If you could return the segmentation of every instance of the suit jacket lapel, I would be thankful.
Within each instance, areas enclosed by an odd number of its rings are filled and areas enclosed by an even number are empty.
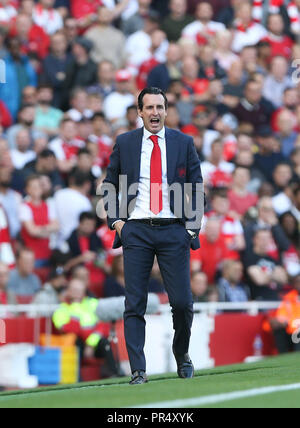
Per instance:
[[[143,137],[144,128],[142,128],[137,130],[135,134],[133,134],[132,144],[133,150],[131,155],[132,157],[132,161],[134,164],[135,178],[134,176],[135,181],[133,182],[138,183],[140,178],[141,158],[142,147]]]
[[[166,143],[167,165],[167,170],[168,184],[171,185],[174,181],[174,177],[176,169],[176,165],[177,155],[178,151],[177,140],[175,136],[170,129],[166,128]]]

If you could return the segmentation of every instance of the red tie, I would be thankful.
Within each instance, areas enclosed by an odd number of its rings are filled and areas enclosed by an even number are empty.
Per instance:
[[[162,185],[162,168],[161,151],[158,142],[158,136],[153,135],[150,138],[154,145],[151,158],[150,175],[150,211],[156,215],[160,213],[163,208]]]

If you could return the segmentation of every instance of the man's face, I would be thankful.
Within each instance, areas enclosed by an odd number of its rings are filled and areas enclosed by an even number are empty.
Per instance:
[[[159,133],[165,125],[165,121],[167,117],[167,112],[165,104],[165,100],[163,96],[159,94],[159,95],[146,94],[143,99],[143,106],[142,110],[139,110],[139,116],[143,119],[145,128],[153,134]]]
[[[80,231],[81,234],[85,236],[89,236],[94,232],[96,228],[96,224],[95,220],[89,219],[85,219],[85,220],[81,222],[79,227]]]
[[[24,251],[20,256],[18,262],[18,268],[22,275],[27,276],[31,275],[33,273],[34,269],[35,257],[33,253],[29,251]]]
[[[51,88],[43,88],[38,91],[38,102],[41,104],[50,105],[52,101],[53,97],[53,93]]]
[[[196,15],[197,13],[197,18],[201,21],[207,22],[211,21],[211,20],[213,16],[213,11],[212,6],[208,3],[204,2],[206,3],[200,3],[197,8]]]
[[[249,102],[254,105],[259,103],[261,101],[262,95],[262,90],[259,84],[255,82],[256,83],[252,82],[247,87],[245,91],[245,96],[248,101]]]
[[[277,15],[272,15],[269,19],[269,23],[268,28],[269,26],[269,31],[273,33],[273,34],[280,35],[283,33],[284,27],[284,23],[282,18],[281,15],[275,14]]]

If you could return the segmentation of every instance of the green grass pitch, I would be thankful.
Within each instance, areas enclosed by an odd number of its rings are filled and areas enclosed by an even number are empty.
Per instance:
[[[64,386],[50,387],[27,391],[5,392],[0,394],[0,408],[116,408],[131,408],[135,406],[143,407],[152,403],[165,402],[171,402],[175,400],[184,400],[197,397],[206,397],[218,394],[226,394],[238,391],[243,391],[266,387],[300,383],[300,354],[291,354],[285,356],[269,358],[256,363],[222,367],[197,372],[195,378],[191,380],[178,379],[176,374],[150,377],[150,383],[139,386],[132,386],[128,385],[129,378],[113,379],[105,381]],[[300,408],[300,388],[293,391],[274,392],[263,395],[236,399],[202,407],[233,407],[292,408]]]

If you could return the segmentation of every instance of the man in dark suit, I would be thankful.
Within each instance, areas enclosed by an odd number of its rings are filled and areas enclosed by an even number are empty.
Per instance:
[[[125,285],[126,300],[124,317],[125,325],[125,337],[133,376],[130,384],[141,384],[147,382],[144,350],[145,338],[145,315],[147,300],[147,287],[155,256],[157,257],[163,279],[169,298],[172,309],[175,334],[173,345],[173,351],[178,365],[178,375],[182,378],[193,378],[194,369],[188,353],[193,317],[193,303],[190,282],[190,246],[195,250],[200,247],[199,234],[204,207],[203,183],[200,164],[192,138],[164,126],[167,115],[168,101],[163,91],[157,88],[146,88],[139,96],[139,114],[144,122],[144,128],[120,136],[117,140],[110,162],[102,190],[105,208],[108,214],[108,225],[117,231],[114,248],[123,246],[124,253]],[[120,193],[122,197],[119,204]]]

